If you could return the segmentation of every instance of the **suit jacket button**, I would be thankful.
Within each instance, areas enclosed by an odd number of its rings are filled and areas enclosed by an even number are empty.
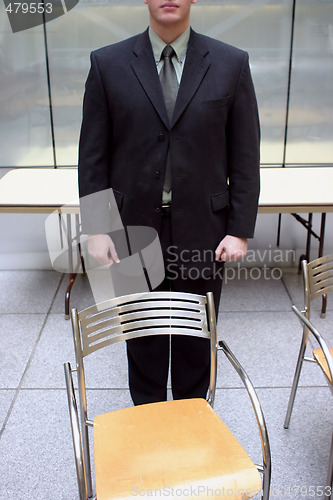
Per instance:
[[[159,133],[158,136],[158,141],[160,142],[164,141],[165,136],[164,135],[163,133]]]
[[[155,178],[160,178],[160,173],[161,172],[157,171],[155,173]]]
[[[156,206],[155,211],[157,214],[161,213],[161,208],[157,207]]]

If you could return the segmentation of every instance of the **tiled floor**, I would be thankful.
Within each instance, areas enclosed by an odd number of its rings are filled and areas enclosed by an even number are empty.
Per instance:
[[[52,271],[0,271],[0,499],[5,500],[60,500],[78,497],[62,364],[66,361],[74,362],[70,322],[64,319],[64,294],[68,278]],[[256,388],[266,417],[272,452],[272,480],[271,499],[287,499],[322,498],[317,487],[325,486],[333,418],[331,393],[317,367],[308,363],[304,368],[289,431],[282,428],[301,334],[300,324],[291,311],[291,303],[302,304],[301,278],[294,269],[284,270],[283,279],[270,275],[244,273],[224,285],[219,316],[219,337],[225,339],[248,373]],[[256,463],[260,461],[260,442],[250,404],[239,380],[226,361],[221,358],[215,408],[243,444]],[[123,346],[117,344],[106,373],[98,371],[92,373],[92,384],[88,387],[91,398],[91,413],[132,404],[127,390],[126,359]],[[327,319],[319,318],[320,302],[315,305],[312,318],[328,342],[333,346],[333,304],[329,297]],[[86,277],[78,276],[72,292],[71,305],[80,309],[90,304],[92,298]]]

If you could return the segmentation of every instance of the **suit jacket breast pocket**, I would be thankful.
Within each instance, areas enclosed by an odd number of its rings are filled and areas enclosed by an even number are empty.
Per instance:
[[[221,108],[227,106],[228,102],[229,102],[230,96],[225,96],[224,98],[215,100],[203,101],[202,104],[203,108],[206,109],[214,109]]]

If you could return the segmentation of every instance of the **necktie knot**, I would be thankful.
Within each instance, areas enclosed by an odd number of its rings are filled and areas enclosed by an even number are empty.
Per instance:
[[[173,48],[169,45],[166,45],[162,52],[162,58],[171,58],[172,56],[175,52]]]

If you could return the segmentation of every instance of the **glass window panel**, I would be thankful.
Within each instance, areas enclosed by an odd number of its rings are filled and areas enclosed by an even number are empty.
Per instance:
[[[48,93],[46,71],[43,26],[15,33],[12,31],[5,11],[3,7],[0,11],[0,146],[0,166],[30,166],[53,165],[53,157],[50,122]]]
[[[286,162],[291,164],[306,163],[333,163],[333,94],[332,90],[333,74],[333,2],[328,0],[303,0],[296,3],[296,12],[291,86],[286,158]]]
[[[292,0],[257,0],[249,2],[248,0],[229,1],[217,0],[200,0],[195,6],[192,13],[192,24],[195,29],[208,35],[249,51],[251,68],[257,96],[260,116],[262,137],[261,146],[261,163],[266,164],[282,164],[283,160],[286,110],[290,49],[292,6]]]
[[[90,54],[91,50],[122,40],[142,31],[147,27],[148,19],[147,7],[139,0],[123,3],[101,0],[82,0],[75,8],[65,15],[47,24],[47,28],[51,81],[56,150],[58,165],[76,165],[79,135],[82,115],[82,103],[85,81],[87,77],[90,65]]]
[[[261,162],[282,164],[287,91],[292,2],[288,0],[258,0],[250,3],[246,0],[233,1],[213,0],[201,0],[192,8],[192,27],[198,31],[248,50],[259,104],[262,134]],[[94,0],[81,0],[77,6],[67,14],[47,24],[48,41],[57,160],[58,165],[77,164],[77,148],[81,119],[84,84],[89,68],[89,54],[91,50],[126,38],[145,29],[148,23],[147,6],[137,0],[128,0],[120,5],[118,1]]]

